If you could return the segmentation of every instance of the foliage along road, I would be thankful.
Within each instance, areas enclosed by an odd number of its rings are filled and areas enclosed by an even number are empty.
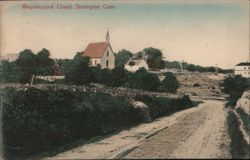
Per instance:
[[[205,101],[197,107],[188,109],[156,120],[153,122],[139,125],[128,130],[125,130],[115,135],[109,137],[100,141],[84,145],[74,149],[59,154],[53,157],[47,158],[48,159],[91,159],[122,158],[230,158],[229,147],[229,140],[225,120],[226,122],[226,113],[222,101],[209,101]]]

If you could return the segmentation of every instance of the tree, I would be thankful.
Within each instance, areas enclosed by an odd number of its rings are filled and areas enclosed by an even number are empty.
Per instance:
[[[216,71],[215,67],[209,66],[211,67],[205,67],[198,65],[190,64],[186,64],[186,67],[188,71],[192,71],[192,72],[196,71],[201,72],[215,72]]]
[[[50,52],[46,49],[43,48],[40,52],[38,52],[36,56],[37,60],[37,67],[36,74],[41,75],[53,75],[54,73],[54,67],[55,63],[54,63],[53,59],[50,58]]]
[[[117,53],[116,56],[115,62],[115,66],[123,67],[125,64],[133,55],[130,51],[123,49]]]
[[[163,56],[161,51],[158,49],[150,47],[151,48],[145,48],[144,51],[147,56],[148,56],[147,63],[149,67],[150,68],[155,70],[159,69],[163,69],[164,67],[164,61],[162,60]]]
[[[36,73],[37,65],[36,55],[30,50],[26,49],[25,50],[19,53],[19,57],[16,62],[19,70],[19,81],[22,83],[29,83],[31,79],[32,75]]]
[[[84,57],[79,53],[77,53],[72,62],[70,66],[69,72],[67,73],[65,73],[65,79],[66,83],[78,85],[87,84],[93,81],[93,76],[91,72],[91,70],[88,65],[89,65],[89,57]]]
[[[173,93],[175,93],[179,87],[179,83],[177,79],[176,78],[173,73],[169,72],[167,72],[166,74],[165,72],[165,77],[163,81],[162,82],[160,89],[162,91]]]
[[[67,59],[58,59],[57,61],[59,65],[60,67],[61,65],[62,71],[64,74],[65,74],[70,72],[69,68],[70,70],[70,66],[73,60]]]

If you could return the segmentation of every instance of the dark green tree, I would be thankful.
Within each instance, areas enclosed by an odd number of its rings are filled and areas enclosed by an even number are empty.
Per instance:
[[[150,66],[148,67],[154,70],[161,69],[165,68],[164,67],[164,61],[162,60],[163,56],[161,51],[158,49],[150,47],[151,48],[145,48],[144,51],[147,56],[148,56],[147,63]]]
[[[73,60],[69,59],[57,59],[56,61],[58,62],[59,66],[61,66],[63,74],[69,73],[70,72],[69,68],[70,70],[70,66]]]
[[[120,50],[116,55],[115,64],[115,66],[123,67],[125,64],[133,55],[130,51],[124,49]]]
[[[91,83],[89,82],[93,81],[93,76],[91,72],[91,70],[89,66],[89,57],[84,57],[79,53],[77,53],[74,58],[70,66],[69,72],[67,73],[65,73],[65,79],[66,83],[70,84],[81,85]]]
[[[160,90],[166,92],[175,93],[179,87],[179,83],[177,79],[173,73],[169,72],[167,72],[166,74],[165,72],[165,77],[163,81],[162,82],[161,87],[160,85]]]
[[[31,50],[25,49],[25,50],[19,53],[19,57],[16,62],[19,70],[19,81],[22,83],[29,83],[31,80],[32,75],[36,73],[37,65],[37,61],[36,56]]]
[[[36,56],[37,60],[37,67],[36,74],[39,75],[53,75],[54,73],[54,67],[55,63],[54,63],[53,59],[50,58],[50,52],[46,49],[43,48],[40,52],[38,52]]]

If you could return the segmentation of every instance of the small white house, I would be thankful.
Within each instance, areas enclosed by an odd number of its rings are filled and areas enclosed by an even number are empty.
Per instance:
[[[82,54],[84,56],[86,56],[90,57],[90,66],[96,66],[99,64],[102,68],[106,68],[113,69],[115,66],[115,56],[111,47],[110,42],[109,31],[107,31],[106,38],[106,42],[99,42],[89,43],[85,50]]]
[[[143,68],[147,70],[147,72],[149,68],[145,60],[144,59],[136,60],[130,59],[132,60],[130,60],[125,64],[124,68],[127,70],[131,72],[135,72],[141,68]]]
[[[250,78],[250,62],[244,62],[246,63],[242,62],[244,63],[240,63],[235,66],[234,73],[236,75],[241,75],[241,76],[246,78]]]

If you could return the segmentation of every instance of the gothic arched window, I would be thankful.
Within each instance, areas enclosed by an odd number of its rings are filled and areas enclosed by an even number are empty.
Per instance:
[[[106,63],[106,67],[108,67],[109,63],[107,59]]]

